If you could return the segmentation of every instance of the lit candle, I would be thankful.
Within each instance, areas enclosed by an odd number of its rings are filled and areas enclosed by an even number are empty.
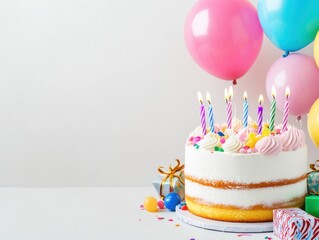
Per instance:
[[[206,127],[205,112],[205,108],[203,104],[203,100],[202,96],[200,92],[198,92],[198,98],[200,105],[200,116],[202,131],[203,135],[206,135]]]
[[[274,130],[275,117],[276,105],[276,90],[274,86],[272,86],[272,90],[271,92],[272,96],[272,100],[270,112],[270,119],[269,126],[269,130],[272,131]]]
[[[225,93],[226,107],[227,124],[227,128],[230,129],[231,129],[232,125],[232,111],[231,92],[229,94],[226,88],[225,90]]]
[[[248,125],[248,100],[247,93],[245,90],[244,94],[243,98],[244,97],[243,113],[243,119],[244,127],[246,128]]]
[[[289,101],[290,91],[289,87],[286,87],[286,91],[285,93],[286,99],[284,107],[283,121],[282,128],[282,132],[284,132],[288,130],[287,125],[288,121],[289,107]]]
[[[211,103],[211,96],[208,91],[206,94],[206,100],[208,103],[209,104],[208,108],[208,112],[209,124],[210,130],[213,134],[214,130],[214,118],[213,111]]]
[[[263,106],[262,108],[263,97],[261,94],[259,98],[258,114],[257,120],[259,121],[257,121],[258,125],[258,132],[256,133],[261,134],[262,132],[263,116]]]

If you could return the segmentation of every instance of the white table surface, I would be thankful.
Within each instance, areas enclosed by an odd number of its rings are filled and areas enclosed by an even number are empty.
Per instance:
[[[242,240],[265,239],[278,239],[271,233],[250,234],[243,236],[238,233],[226,233],[202,229],[188,225],[180,221],[174,212],[163,211],[152,213],[139,209],[145,197],[151,195],[157,197],[155,190],[151,187],[116,187],[112,188],[0,188],[0,240],[83,240],[128,239],[177,240],[212,240],[237,239]],[[161,221],[156,217],[165,217]]]

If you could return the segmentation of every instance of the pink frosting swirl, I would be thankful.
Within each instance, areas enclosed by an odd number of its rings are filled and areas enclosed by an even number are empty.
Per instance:
[[[283,145],[283,151],[293,151],[301,147],[301,146],[305,145],[305,135],[303,131],[293,126],[290,128],[285,132],[280,135],[281,140]]]
[[[260,153],[267,155],[274,154],[276,154],[282,151],[283,147],[282,143],[279,137],[270,135],[271,136],[264,137],[257,142],[255,146],[256,150]]]

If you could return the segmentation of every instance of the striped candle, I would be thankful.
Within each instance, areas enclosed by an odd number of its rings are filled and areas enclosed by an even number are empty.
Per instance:
[[[208,109],[209,126],[211,132],[214,133],[214,118],[213,111],[211,103],[211,96],[208,91],[206,94],[206,100],[208,103],[209,104]]]
[[[286,100],[284,106],[283,122],[282,125],[282,132],[284,132],[288,130],[287,125],[288,121],[289,107],[289,101],[290,91],[289,87],[286,87],[286,91],[285,96],[286,94]]]
[[[274,86],[272,86],[272,92],[271,92],[273,100],[272,98],[272,100],[270,112],[270,119],[269,126],[269,130],[272,131],[274,130],[275,117],[276,107],[276,91]]]
[[[257,134],[260,135],[262,132],[263,116],[263,106],[262,108],[263,97],[261,94],[259,98],[258,114],[257,120],[258,126],[258,130]]]
[[[248,125],[248,100],[247,93],[245,90],[244,94],[244,98],[243,113],[243,124],[246,129]]]
[[[227,128],[230,129],[231,129],[232,125],[232,106],[231,97],[228,93],[227,89],[225,89],[225,94],[226,106],[226,110],[227,124]]]
[[[198,93],[198,99],[200,103],[200,116],[202,131],[203,135],[206,135],[206,127],[205,112],[205,108],[203,104],[203,100],[202,95],[199,91]]]

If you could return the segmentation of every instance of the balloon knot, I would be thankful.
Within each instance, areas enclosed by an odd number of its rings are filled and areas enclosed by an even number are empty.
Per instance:
[[[298,116],[297,119],[297,121],[300,121],[302,117],[303,116]]]
[[[284,58],[288,56],[290,52],[289,51],[285,51],[283,55],[281,56]]]
[[[234,84],[232,85],[237,85],[237,80],[235,78],[232,83]]]

